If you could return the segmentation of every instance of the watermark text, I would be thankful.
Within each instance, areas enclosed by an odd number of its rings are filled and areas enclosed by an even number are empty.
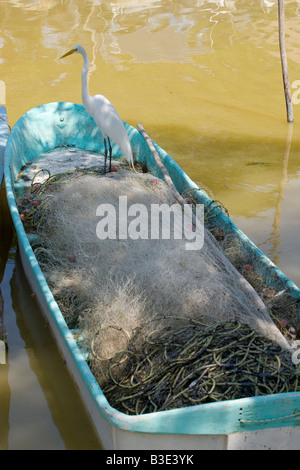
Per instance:
[[[185,246],[185,250],[199,250],[203,247],[204,241],[204,208],[202,204],[196,204],[194,211],[191,205],[187,204],[183,207],[179,204],[151,204],[151,208],[139,203],[128,205],[127,196],[119,196],[119,204],[117,208],[111,204],[101,204],[97,207],[96,214],[100,219],[96,227],[96,234],[98,238],[102,240],[109,239],[113,240],[118,239],[123,240],[127,239],[136,240],[140,239],[147,240],[156,240],[160,239],[167,240],[176,240],[183,239],[186,241]]]

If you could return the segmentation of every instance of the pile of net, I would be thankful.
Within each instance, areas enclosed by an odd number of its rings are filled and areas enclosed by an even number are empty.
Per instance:
[[[116,229],[116,238],[98,239],[97,226],[100,220],[98,206],[115,207],[117,228],[124,214],[120,213],[119,196],[126,196],[128,208],[135,204],[148,208],[153,204],[175,204],[174,195],[168,186],[148,173],[139,173],[121,168],[105,176],[95,169],[77,169],[50,176],[51,168],[43,184],[32,182],[29,193],[21,198],[19,205],[26,231],[30,235],[36,256],[54,296],[70,329],[77,333],[81,343],[89,352],[88,360],[95,377],[104,389],[109,400],[128,412],[142,412],[206,401],[210,391],[210,400],[225,399],[254,394],[276,393],[284,389],[281,382],[282,368],[278,368],[277,356],[271,355],[270,369],[261,357],[256,365],[258,374],[271,374],[274,380],[267,382],[267,376],[263,377],[263,386],[251,379],[247,371],[255,361],[252,356],[246,370],[241,356],[249,354],[249,337],[259,337],[260,351],[277,347],[282,351],[289,350],[288,342],[271,317],[268,309],[258,294],[226,257],[215,238],[205,228],[204,245],[199,251],[186,250],[186,239],[174,239],[172,223],[170,239],[120,238]],[[286,386],[295,390],[297,373],[292,363],[287,373],[292,375]],[[238,333],[246,340],[237,342],[237,349],[223,347],[222,340],[231,344]],[[128,401],[120,403],[118,393],[123,394],[128,380],[131,384]],[[228,334],[216,329],[211,340],[210,328],[226,322]],[[220,364],[236,364],[231,368],[225,365],[226,374],[217,387],[217,376],[221,376]],[[144,404],[141,399],[148,386],[153,392]],[[214,361],[207,355],[216,340]],[[168,362],[174,355],[176,363],[167,368]],[[137,224],[137,219],[128,215],[128,222]],[[194,348],[187,355],[189,340]],[[208,374],[216,377],[212,382],[208,382]],[[234,354],[234,359],[226,356],[226,351]],[[229,370],[235,374],[233,378],[228,376]],[[200,331],[204,335],[202,340],[197,335]],[[169,336],[171,343],[163,344]],[[231,322],[239,322],[239,329]],[[168,370],[168,378],[161,370]],[[180,328],[178,318],[183,318]],[[236,389],[232,382],[240,384]],[[191,367],[196,369],[193,377]],[[278,384],[273,388],[270,382]],[[196,336],[193,340],[192,329]]]
[[[285,352],[275,343],[251,329],[248,325],[236,321],[218,322],[210,325],[191,319],[177,318],[174,325],[174,317],[170,326],[168,317],[158,318],[138,329],[128,343],[126,349],[117,353],[108,361],[107,380],[104,391],[110,398],[111,405],[128,414],[140,414],[218,401],[276,393],[298,391],[298,373]],[[98,331],[95,342],[101,340],[110,333],[108,329]],[[119,331],[114,333],[121,335],[125,332]],[[165,326],[160,327],[163,319]],[[100,356],[99,361],[105,361]]]

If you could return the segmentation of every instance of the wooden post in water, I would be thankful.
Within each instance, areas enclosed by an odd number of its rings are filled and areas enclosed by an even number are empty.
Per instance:
[[[288,69],[287,58],[285,44],[285,17],[284,4],[284,0],[278,0],[278,11],[279,33],[279,41],[280,51],[282,70],[285,98],[286,102],[287,116],[287,122],[293,122],[293,111],[291,95],[289,82]]]
[[[1,368],[1,364],[6,364],[6,332],[4,322],[4,303],[2,293],[0,287],[0,366]]]
[[[2,293],[0,287],[0,340],[4,340],[6,337],[4,321],[4,303]]]

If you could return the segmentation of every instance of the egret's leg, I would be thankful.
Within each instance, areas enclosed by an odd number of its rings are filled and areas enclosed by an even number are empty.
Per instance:
[[[105,153],[104,168],[104,174],[106,174],[106,170],[107,154],[107,149],[106,138],[104,138]]]
[[[112,153],[112,149],[110,139],[108,136],[107,138],[109,146],[109,162],[110,160],[109,168],[109,172],[111,172],[111,165]]]

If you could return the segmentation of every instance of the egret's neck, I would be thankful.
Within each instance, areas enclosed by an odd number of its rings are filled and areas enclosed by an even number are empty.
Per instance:
[[[88,78],[89,61],[88,57],[85,51],[83,51],[82,54],[84,60],[84,64],[82,70],[82,101],[88,113],[92,115],[92,107],[91,109],[92,102],[91,97],[89,93],[88,86],[88,81],[87,76]]]

